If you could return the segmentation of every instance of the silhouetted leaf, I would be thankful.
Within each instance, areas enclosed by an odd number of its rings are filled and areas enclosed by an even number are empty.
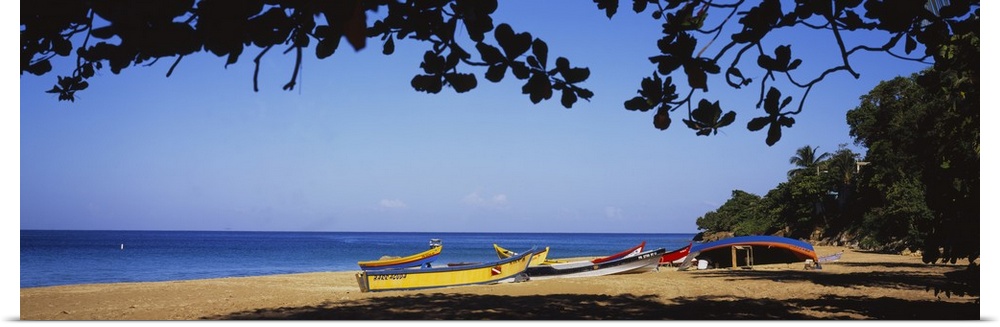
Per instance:
[[[782,102],[779,108],[780,109],[784,109],[792,100],[793,99],[789,96],[790,97],[786,97]]]
[[[331,7],[326,13],[326,17],[328,22],[335,25],[338,32],[334,41],[339,42],[341,37],[345,38],[355,51],[363,49],[366,45],[367,19],[364,5],[360,2],[356,1],[335,1],[327,4]],[[313,23],[310,19],[306,23]]]
[[[697,44],[697,40],[686,32],[677,35],[676,37],[666,36],[657,42],[658,47],[663,55],[659,56],[650,57],[650,61],[658,65],[658,73],[665,75],[669,75],[675,70],[681,66],[693,60],[693,52]]]
[[[658,76],[655,71],[652,78],[648,77],[644,78],[641,82],[641,89],[639,90],[639,94],[648,99],[651,103],[651,105],[661,102],[664,93],[662,87],[663,84],[659,76]]]
[[[633,111],[637,110],[645,112],[651,109],[655,105],[648,102],[646,98],[640,97],[637,96],[629,100],[625,101],[624,105],[626,110],[633,110]]]
[[[516,58],[523,54],[531,47],[532,39],[530,34],[526,32],[515,34],[510,25],[504,23],[496,27],[494,35],[499,44],[504,51],[507,59],[512,61]]]
[[[391,38],[387,38],[383,45],[383,49],[382,53],[386,55],[390,55],[394,53],[395,48],[393,38],[389,37]]]
[[[115,36],[115,30],[113,25],[109,25],[101,27],[95,28],[91,30],[91,35],[97,38],[102,39],[109,39]]]
[[[706,71],[702,70],[700,66],[693,64],[684,64],[684,70],[688,78],[688,82],[689,86],[693,89],[701,89],[707,92],[707,76]]]
[[[589,77],[590,73],[589,68],[570,68],[572,69],[563,70],[562,75],[567,83],[577,83],[585,81]]]
[[[768,130],[767,136],[765,141],[768,146],[773,146],[776,142],[780,140],[782,132],[780,124],[770,124],[770,128]]]
[[[433,94],[439,93],[443,87],[443,83],[440,76],[432,75],[416,75],[411,81],[411,86],[417,91],[421,91]]]
[[[482,60],[488,64],[493,64],[500,63],[504,62],[504,57],[500,50],[490,45],[481,42],[476,44],[477,49],[480,53]]]
[[[322,59],[326,58],[330,56],[335,52],[339,45],[339,38],[332,41],[330,37],[322,40],[317,44],[316,49],[316,55],[318,59]]]
[[[748,130],[753,131],[757,131],[763,128],[772,122],[771,117],[757,117],[748,122],[747,126]]]
[[[459,93],[463,93],[475,88],[477,85],[477,80],[473,74],[449,73],[444,75],[446,81]]]
[[[442,73],[445,69],[445,62],[444,58],[436,54],[432,51],[427,51],[424,55],[424,60],[419,66],[424,69],[425,73],[430,74],[435,74]]]
[[[731,124],[735,121],[736,115],[737,114],[733,111],[728,111],[725,115],[724,114],[715,126],[716,130],[719,128],[727,126]]]
[[[577,101],[577,95],[571,89],[567,88],[562,90],[562,94],[561,101],[562,105],[567,108],[571,108],[573,104]]]
[[[701,123],[705,126],[714,126],[721,115],[721,109],[718,102],[711,102],[705,99],[700,100],[697,108],[692,111],[692,117],[700,123]]]
[[[72,44],[69,40],[65,39],[53,39],[52,42],[52,50],[57,54],[61,56],[67,56],[71,53],[73,48]]]
[[[777,122],[782,126],[787,127],[792,127],[795,122],[794,118],[783,115],[778,118]]]
[[[800,59],[795,59],[789,64],[787,70],[793,70],[797,68],[802,62],[802,60]]]
[[[617,11],[619,4],[619,0],[593,0],[597,5],[598,9],[601,9],[605,11],[606,15],[609,19],[613,17]]]
[[[531,74],[530,69],[526,66],[525,62],[519,61],[513,61],[510,66],[512,71],[516,78],[523,80],[528,78]]]
[[[691,129],[695,130],[696,132],[695,134],[699,136],[706,136],[710,135],[713,130],[713,128],[706,126],[699,122],[691,120],[685,119],[682,121]]]
[[[795,68],[802,62],[796,58],[796,62],[790,64],[791,58],[791,53],[790,46],[786,45],[775,47],[775,58],[763,54],[758,57],[758,65],[762,68],[775,71],[784,72]]]
[[[671,123],[671,119],[669,116],[669,111],[662,108],[654,115],[653,119],[653,123],[654,127],[660,130],[664,130],[668,129]]]
[[[633,0],[633,11],[636,13],[640,13],[644,11],[647,7],[648,3],[648,0]]]
[[[569,69],[569,60],[563,57],[558,57],[555,62],[556,65],[555,70],[565,70]]]
[[[964,16],[970,12],[972,5],[973,1],[967,0],[950,0],[948,5],[940,8],[939,13],[940,18],[955,18]]]
[[[777,115],[780,110],[778,103],[780,99],[781,94],[779,90],[773,87],[771,87],[768,91],[766,96],[764,100],[764,108],[767,113],[773,115]]]
[[[486,79],[493,82],[500,82],[503,78],[508,67],[504,64],[497,64],[499,65],[490,66],[485,74]]]
[[[40,76],[51,71],[52,67],[49,60],[43,60],[38,62],[37,62],[28,66],[27,71],[32,74]]]
[[[775,71],[776,70],[780,70],[783,66],[773,58],[765,54],[761,54],[758,58],[757,62],[758,66],[767,70]]]
[[[522,88],[522,94],[529,94],[529,99],[536,104],[543,100],[551,98],[552,94],[552,86],[549,80],[545,74],[537,73],[539,74],[532,74],[525,85]]]
[[[493,20],[490,15],[497,9],[497,0],[483,0],[479,1],[475,1],[455,2],[460,9],[465,26],[469,33],[470,39],[477,42],[481,42],[484,38],[485,33],[493,30]]]
[[[82,65],[80,74],[82,78],[89,78],[93,76],[95,72],[95,71],[92,64],[85,64],[83,65]]]
[[[533,56],[529,56],[526,61],[528,65],[532,68],[541,70],[543,69],[536,58]]]
[[[844,16],[840,18],[840,22],[844,23],[844,28],[851,31],[861,28],[865,27],[864,21],[862,21],[860,16],[852,10],[844,10]]]
[[[906,39],[905,44],[905,52],[906,54],[910,54],[916,47],[917,46],[916,41],[913,37],[909,36],[906,36],[905,39]]]
[[[546,43],[541,40],[536,38],[532,44],[532,52],[537,60],[538,61],[539,69],[545,70],[547,63],[548,48]]]
[[[230,53],[228,57],[227,55],[226,68],[229,65],[237,63],[239,57],[242,52],[242,47],[241,47],[237,49],[231,52]]]

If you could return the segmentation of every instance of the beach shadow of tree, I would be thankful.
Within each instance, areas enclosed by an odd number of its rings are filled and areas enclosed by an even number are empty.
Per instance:
[[[568,294],[513,296],[435,293],[380,297],[348,302],[326,302],[316,306],[291,307],[252,310],[202,318],[216,320],[731,320],[735,319],[750,320],[859,319],[979,319],[979,303],[945,303],[933,301],[911,301],[891,298],[841,297],[830,296],[819,299],[776,300],[706,296],[673,298],[669,303],[662,302],[657,296],[609,295],[582,295]]]
[[[979,296],[978,269],[973,273],[965,267],[955,266],[953,271],[942,273],[918,273],[910,271],[887,271],[863,272],[828,274],[821,271],[771,270],[723,270],[704,272],[700,273],[696,278],[721,278],[736,282],[742,280],[763,280],[781,282],[808,282],[823,286],[830,286],[852,288],[871,287],[907,290],[921,290],[933,292],[935,296]],[[912,268],[913,264],[900,263],[902,264],[881,264],[885,266],[895,266],[905,268]],[[927,265],[915,265],[920,268]]]

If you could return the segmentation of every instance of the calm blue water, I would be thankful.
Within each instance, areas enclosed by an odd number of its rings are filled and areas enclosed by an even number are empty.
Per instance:
[[[521,252],[535,246],[550,247],[550,258],[609,255],[647,241],[647,249],[665,248],[669,251],[687,245],[695,234],[602,234],[580,233],[394,233],[372,232],[224,232],[202,231],[57,231],[21,230],[20,235],[20,288],[75,284],[162,281],[329,271],[358,271],[357,261],[376,260],[385,255],[403,256],[427,250],[429,239],[437,238],[443,241],[443,251],[433,266],[442,266],[450,262],[480,262],[498,260],[491,244],[496,243],[508,249]]]

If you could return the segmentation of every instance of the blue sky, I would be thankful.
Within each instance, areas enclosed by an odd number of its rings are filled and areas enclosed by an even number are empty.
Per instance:
[[[292,74],[293,56],[272,52],[261,66],[259,93],[252,90],[253,59],[258,50],[248,49],[237,64],[224,68],[225,60],[206,53],[185,58],[169,79],[164,76],[172,60],[126,69],[119,76],[103,69],[72,104],[44,92],[56,82],[56,75],[20,77],[20,229],[525,232],[697,232],[696,218],[724,203],[735,189],[762,195],[785,179],[794,150],[807,144],[831,153],[846,142],[856,152],[843,117],[878,82],[927,67],[875,54],[852,59],[861,79],[837,72],[813,90],[793,129],[786,129],[779,144],[766,146],[764,133],[745,130],[758,92],[757,85],[743,91],[712,83],[710,96],[719,98],[724,109],[738,111],[737,123],[712,137],[697,136],[683,125],[679,111],[669,131],[652,128],[652,113],[628,112],[621,103],[635,95],[640,81],[656,68],[646,58],[658,54],[659,24],[645,14],[633,14],[627,1],[611,21],[589,1],[504,1],[494,16],[495,23],[506,22],[548,42],[551,62],[557,55],[569,58],[573,66],[589,66],[592,75],[584,86],[597,94],[567,110],[556,99],[533,105],[511,75],[498,85],[485,80],[478,69],[479,87],[461,95],[448,88],[435,96],[415,91],[409,85],[427,45],[400,41],[393,56],[384,56],[376,39],[357,54],[345,42],[334,56],[320,61],[307,51],[300,83],[293,92],[280,89]],[[831,65],[832,35],[795,33],[793,55],[805,59],[801,70],[810,77]],[[65,62],[55,72],[69,72]],[[870,40],[847,39],[851,45]]]

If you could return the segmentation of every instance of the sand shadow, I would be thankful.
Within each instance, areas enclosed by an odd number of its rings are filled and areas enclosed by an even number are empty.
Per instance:
[[[963,266],[953,266],[954,270],[948,272],[927,274],[916,271],[886,271],[843,273],[830,274],[819,271],[775,270],[716,270],[700,272],[695,278],[702,278],[723,279],[728,281],[737,282],[744,280],[763,280],[781,282],[808,282],[823,286],[854,288],[869,287],[906,290],[921,290],[934,293],[935,296],[979,296],[978,271],[970,272]]]
[[[622,295],[618,296],[561,294],[547,295],[512,296],[435,293],[380,297],[346,302],[327,302],[317,306],[289,307],[238,312],[225,315],[202,317],[213,320],[735,320],[800,320],[817,319],[815,313],[821,313],[822,319],[955,320],[979,320],[979,303],[949,303],[933,301],[914,301],[886,298],[844,297],[831,297],[782,301],[777,300],[703,296],[673,298],[668,305],[655,296]]]

